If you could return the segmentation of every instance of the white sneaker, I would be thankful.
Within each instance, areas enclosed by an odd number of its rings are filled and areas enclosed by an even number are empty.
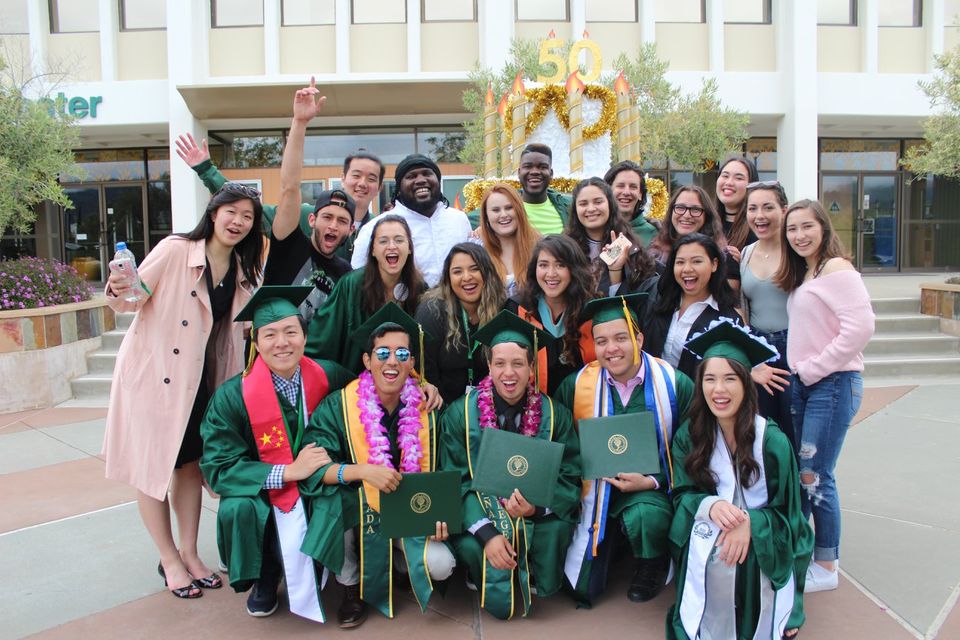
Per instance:
[[[838,588],[838,568],[831,571],[812,560],[807,570],[804,589],[804,593],[812,593],[822,591],[834,590]]]

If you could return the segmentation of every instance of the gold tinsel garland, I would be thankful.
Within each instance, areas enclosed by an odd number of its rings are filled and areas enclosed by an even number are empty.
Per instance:
[[[488,178],[477,178],[463,187],[466,211],[471,211],[479,207],[485,192],[496,183],[507,183],[519,190],[521,187],[520,182],[514,179]],[[669,197],[665,184],[661,179],[647,177],[645,180],[651,209],[646,214],[649,219],[664,220]],[[550,183],[550,187],[562,193],[571,193],[580,179],[565,177],[554,177]]]
[[[564,129],[569,129],[569,114],[565,87],[561,85],[548,85],[529,89],[525,94],[526,99],[533,104],[533,109],[527,114],[525,124],[525,135],[529,136],[540,125],[550,109],[553,109]],[[597,139],[607,132],[615,134],[617,130],[617,109],[615,93],[610,88],[593,84],[584,86],[584,98],[602,101],[601,114],[597,122],[584,127],[583,132],[584,140]],[[514,96],[510,96],[505,115],[503,134],[508,141],[512,141],[512,111]]]

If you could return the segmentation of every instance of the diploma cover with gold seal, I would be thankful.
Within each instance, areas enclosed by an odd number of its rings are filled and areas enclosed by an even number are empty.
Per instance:
[[[606,477],[613,477],[622,472],[630,472],[652,475],[660,472],[659,450],[653,413],[646,411],[619,415],[579,419],[578,426],[584,479],[594,480]]]
[[[456,471],[404,474],[397,490],[380,494],[381,517],[380,526],[384,536],[394,539],[434,535],[436,530],[436,522],[447,522],[448,533],[454,534],[462,532],[462,502],[460,494],[460,474]]]
[[[564,444],[494,429],[483,429],[478,457],[471,489],[499,497],[508,497],[517,488],[525,499],[536,507],[551,507],[564,449]]]

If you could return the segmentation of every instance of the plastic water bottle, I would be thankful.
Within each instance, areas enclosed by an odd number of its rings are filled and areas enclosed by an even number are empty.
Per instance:
[[[142,295],[142,291],[141,282],[138,274],[135,255],[127,247],[125,242],[116,242],[116,252],[114,258],[109,264],[111,272],[122,274],[126,277],[130,287],[130,290],[124,300],[128,302],[135,302],[141,299]]]

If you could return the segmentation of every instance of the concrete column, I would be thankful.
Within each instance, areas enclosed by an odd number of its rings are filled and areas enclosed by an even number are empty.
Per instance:
[[[641,0],[637,0],[638,19],[640,24],[641,38],[643,44],[654,43],[656,39],[656,4],[652,2]]]
[[[28,0],[28,24],[31,72],[35,77],[42,77],[47,71],[48,65],[47,54],[48,50],[47,41],[49,34],[49,5],[47,0]]]
[[[946,16],[946,9],[944,0],[926,0],[923,4],[922,22],[926,37],[927,53],[927,71],[932,73],[935,69],[935,56],[943,54],[945,48],[944,37],[945,26],[952,23],[954,16]]]
[[[407,0],[407,73],[414,73],[420,72],[421,68],[421,4],[420,0]]]
[[[510,0],[478,0],[478,22],[480,43],[480,65],[496,72],[503,68],[509,57],[511,42],[515,32],[515,26],[514,3]]]
[[[177,89],[177,85],[189,85],[202,81],[209,75],[208,42],[210,22],[208,3],[198,3],[191,0],[166,0],[168,33],[182,34],[177,46],[169,46],[167,52],[168,62],[169,139],[171,146],[178,135],[187,132],[191,132],[198,141],[207,135],[206,128],[191,112]],[[202,214],[210,197],[193,170],[173,153],[170,161],[172,221],[174,232],[185,232],[193,228]]]
[[[350,73],[351,64],[350,57],[350,27],[352,19],[350,0],[335,0],[335,36],[336,74],[341,75]]]
[[[281,16],[281,0],[264,0],[263,4],[264,16],[264,61],[265,77],[275,77],[280,74],[280,38]]]
[[[577,41],[583,37],[583,33],[586,29],[586,21],[585,0],[569,0],[569,4],[572,40]]]
[[[706,21],[708,29],[709,72],[716,74],[722,73],[725,67],[724,56],[725,39],[724,26],[724,13],[723,0],[707,0],[706,5]]]
[[[777,142],[778,178],[783,185],[790,200],[818,197],[818,121],[816,56],[810,53],[816,51],[817,27],[816,13],[807,4],[786,0],[773,0],[773,22],[777,26],[778,58],[784,91],[784,116],[778,125]]]
[[[112,0],[98,0],[99,30],[101,73],[101,81],[110,82],[117,79],[117,39],[120,26],[119,21],[119,4]]]
[[[858,23],[861,35],[861,70],[866,73],[878,73],[879,43],[879,9],[878,0],[859,0],[858,5]]]

